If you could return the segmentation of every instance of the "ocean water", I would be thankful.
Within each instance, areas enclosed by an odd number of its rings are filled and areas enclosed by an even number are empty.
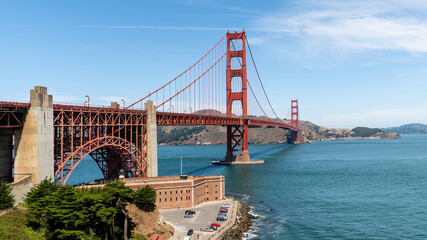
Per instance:
[[[212,166],[209,161],[223,159],[226,149],[225,145],[207,146],[160,146],[158,150],[159,175],[180,174],[180,156],[183,158],[183,173],[198,175],[226,175],[226,193],[250,205],[253,213],[258,216],[246,239],[427,239],[427,135],[404,135],[402,139],[378,140],[355,140],[316,142],[311,144],[291,145],[252,145],[249,149],[252,159],[264,159],[266,164],[249,166]],[[68,183],[87,182],[103,176],[92,159],[85,159],[72,175]]]

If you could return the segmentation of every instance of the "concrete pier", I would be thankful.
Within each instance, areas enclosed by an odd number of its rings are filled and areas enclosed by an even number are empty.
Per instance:
[[[14,166],[14,182],[18,182],[23,179],[31,175],[31,181],[33,184],[37,184],[47,177],[54,179],[54,138],[53,115],[53,102],[52,95],[47,95],[47,87],[36,86],[30,93],[31,106],[24,118],[23,123],[23,128],[16,132],[15,139],[16,147],[16,154]]]
[[[147,101],[145,104],[145,109],[147,112],[147,161],[148,165],[147,170],[147,177],[157,177],[158,175],[157,152],[157,130],[156,111],[156,107],[154,106],[152,101]]]
[[[252,165],[263,164],[264,162],[264,160],[251,160],[249,156],[234,156],[230,157],[226,157],[225,161],[212,161],[211,164],[216,165]]]

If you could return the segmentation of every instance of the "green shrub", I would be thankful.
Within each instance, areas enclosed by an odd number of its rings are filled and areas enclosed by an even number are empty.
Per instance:
[[[156,206],[155,204],[156,200],[156,192],[154,188],[148,185],[143,188],[136,190],[134,194],[135,195],[134,200],[135,205],[140,209],[144,211],[150,211],[150,212],[154,210]]]
[[[2,181],[0,181],[0,210],[4,210],[7,209],[12,208],[15,202],[14,198],[12,194],[12,189],[11,185],[6,183]]]

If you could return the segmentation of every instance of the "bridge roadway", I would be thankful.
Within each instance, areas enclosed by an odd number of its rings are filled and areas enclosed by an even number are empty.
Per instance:
[[[251,118],[230,117],[214,115],[198,114],[163,112],[156,112],[157,126],[178,125],[220,125],[224,126],[233,125],[241,125],[245,122],[251,127],[275,127],[297,131],[295,126],[277,121],[270,121]],[[0,101],[0,128],[18,128],[22,127],[22,113],[24,113],[31,107],[31,103],[15,102],[10,102]],[[87,106],[68,104],[53,104],[53,110],[57,113],[61,111],[83,113],[98,113],[102,114],[109,113],[119,117],[122,115],[146,115],[146,110],[139,110],[115,108],[104,106]],[[107,121],[100,124],[109,124]]]

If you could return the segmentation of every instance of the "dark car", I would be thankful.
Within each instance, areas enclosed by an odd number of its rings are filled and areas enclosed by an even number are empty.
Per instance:
[[[191,229],[187,232],[187,236],[188,234],[189,236],[193,234],[194,230],[193,232],[193,229]]]
[[[196,212],[191,210],[186,210],[185,213],[186,215],[191,214],[196,214]]]

